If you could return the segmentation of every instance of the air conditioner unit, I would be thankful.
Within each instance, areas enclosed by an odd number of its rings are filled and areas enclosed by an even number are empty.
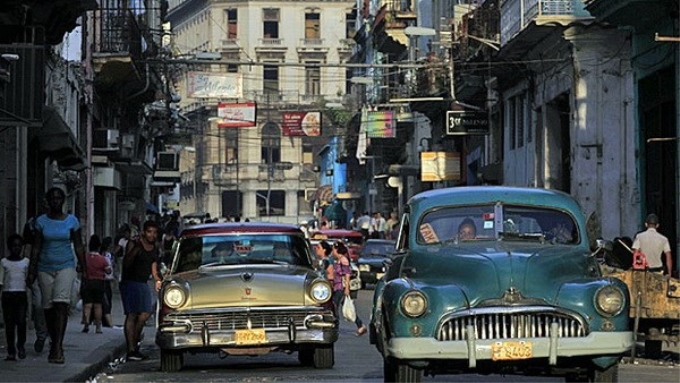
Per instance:
[[[93,148],[105,148],[109,149],[114,148],[118,148],[119,144],[119,130],[115,129],[94,129],[93,132]]]

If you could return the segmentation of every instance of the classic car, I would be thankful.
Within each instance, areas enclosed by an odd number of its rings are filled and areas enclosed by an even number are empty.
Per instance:
[[[350,276],[350,297],[353,299],[357,299],[358,295],[358,291],[362,288],[363,285],[361,273],[358,266],[355,261],[350,261],[350,265],[352,272]],[[314,239],[310,241],[312,248],[322,240],[320,239]],[[339,239],[324,239],[332,246],[334,242]],[[332,258],[332,254],[330,257]]]
[[[350,259],[351,260],[356,262],[362,247],[364,239],[361,233],[357,231],[344,229],[325,229],[313,231],[310,235],[311,240],[319,240],[323,239],[330,240],[343,240],[349,249]]]
[[[633,334],[629,327],[629,292],[623,281],[602,275],[596,259],[590,249],[585,219],[578,203],[568,194],[546,189],[483,186],[446,188],[426,191],[412,197],[406,205],[395,254],[382,280],[376,285],[369,333],[371,341],[383,356],[385,381],[418,382],[425,375],[465,373],[488,374],[548,375],[563,376],[568,380],[617,381],[619,360],[634,346]]]
[[[303,232],[294,225],[263,223],[219,223],[192,226],[182,231],[173,249],[173,261],[164,277],[158,300],[156,342],[160,349],[162,371],[176,371],[182,369],[185,353],[215,352],[225,356],[236,355],[258,356],[274,351],[297,352],[300,363],[318,368],[331,368],[334,363],[334,344],[338,338],[338,321],[332,310],[330,285],[319,271],[314,268],[315,257]]]
[[[381,239],[368,239],[363,246],[358,259],[357,264],[361,274],[361,288],[365,289],[367,283],[375,284],[384,275],[385,267],[384,262],[391,256],[395,249],[395,240]]]

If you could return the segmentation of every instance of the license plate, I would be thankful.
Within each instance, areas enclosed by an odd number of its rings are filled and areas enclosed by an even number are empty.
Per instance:
[[[502,342],[495,342],[492,346],[492,360],[496,361],[499,360],[516,360],[532,358],[533,356],[533,346],[531,342],[527,341],[506,341]]]
[[[253,329],[249,330],[237,330],[235,333],[235,341],[237,345],[246,345],[261,344],[266,343],[266,337],[264,329]]]

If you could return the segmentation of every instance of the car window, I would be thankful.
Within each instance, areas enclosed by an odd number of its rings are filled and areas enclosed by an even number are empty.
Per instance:
[[[539,207],[488,204],[488,205],[446,207],[430,211],[423,215],[418,225],[418,233],[417,242],[421,244],[432,244],[450,241],[460,242],[486,240],[500,238],[506,240],[549,241],[562,244],[576,244],[579,240],[577,226],[572,216],[561,210]]]
[[[393,253],[395,249],[395,243],[375,243],[367,242],[362,249],[361,254],[363,256],[378,255],[387,256]]]
[[[202,266],[206,267],[228,265],[259,264],[284,264],[306,266],[311,267],[309,245],[306,239],[302,237],[276,234],[238,234],[234,235],[182,238],[176,257],[176,272],[182,272],[195,270]]]

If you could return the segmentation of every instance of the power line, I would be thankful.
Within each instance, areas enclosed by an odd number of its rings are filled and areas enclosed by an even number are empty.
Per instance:
[[[309,62],[295,63],[272,61],[252,61],[230,60],[216,60],[184,59],[180,58],[178,59],[154,59],[140,60],[143,62],[158,64],[178,64],[195,65],[199,64],[208,65],[222,65],[227,66],[231,65],[242,66],[266,66],[289,67],[320,68],[324,67],[337,68],[386,68],[425,69],[441,67],[446,67],[449,63],[442,62],[440,63],[430,63],[424,64],[420,63],[400,63],[378,64],[352,63],[329,63]]]

